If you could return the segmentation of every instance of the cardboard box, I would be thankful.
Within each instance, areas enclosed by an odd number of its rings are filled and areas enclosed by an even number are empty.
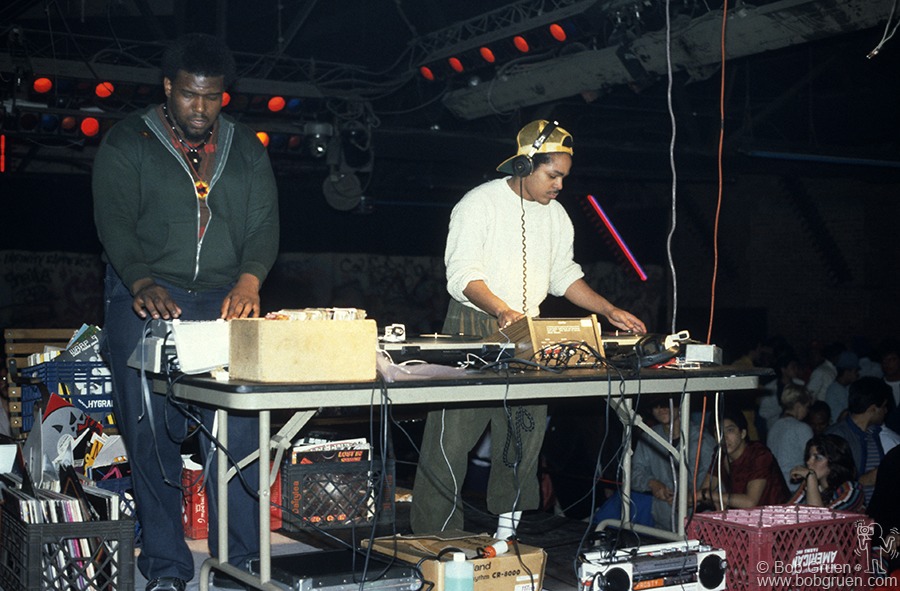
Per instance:
[[[305,383],[370,381],[376,378],[377,327],[374,320],[270,320],[258,319],[235,319],[230,321],[229,376],[234,379],[262,382]]]
[[[425,580],[434,583],[433,591],[444,591],[443,577],[445,564],[450,558],[448,552],[440,561],[426,559],[436,557],[444,548],[457,548],[465,552],[467,558],[473,562],[475,574],[474,591],[537,591],[541,590],[547,553],[541,548],[518,544],[518,555],[512,548],[508,553],[489,559],[477,557],[479,550],[497,541],[490,536],[472,534],[460,531],[446,531],[437,534],[418,536],[392,536],[377,538],[372,542],[373,550],[383,555],[394,556],[417,565],[423,558],[420,568]],[[363,540],[362,545],[367,548],[370,540]]]

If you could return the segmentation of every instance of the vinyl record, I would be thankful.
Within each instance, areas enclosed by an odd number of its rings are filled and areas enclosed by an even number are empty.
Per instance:
[[[437,333],[419,334],[420,339],[431,339],[452,342],[473,342],[482,340],[481,337],[474,335],[470,335],[462,334],[452,335]]]

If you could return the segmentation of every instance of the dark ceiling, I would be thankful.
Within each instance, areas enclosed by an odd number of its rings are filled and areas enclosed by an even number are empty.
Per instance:
[[[303,99],[297,112],[272,116],[250,108],[233,112],[251,126],[307,141],[305,123],[331,123],[345,135],[345,168],[356,171],[368,193],[388,199],[428,193],[450,199],[492,173],[493,167],[512,151],[515,131],[531,118],[555,118],[575,135],[578,180],[587,185],[599,179],[665,179],[671,176],[669,153],[673,118],[677,125],[676,162],[684,178],[714,179],[720,127],[720,96],[725,110],[724,155],[732,168],[778,167],[797,159],[829,169],[892,175],[898,164],[898,73],[900,41],[888,41],[874,59],[865,57],[881,41],[894,0],[765,0],[728,2],[728,61],[721,79],[721,2],[714,0],[392,0],[219,1],[207,0],[8,0],[0,10],[0,28],[6,47],[0,53],[9,170],[18,173],[88,171],[93,151],[90,142],[29,135],[15,128],[15,109],[27,104],[28,77],[56,67],[56,74],[100,78],[119,75],[121,88],[150,84],[150,94],[135,93],[99,107],[103,115],[114,117],[159,98],[157,64],[165,40],[184,32],[222,33],[237,56],[242,77],[236,88],[251,96],[278,93]],[[418,65],[443,63],[443,58],[488,42],[499,48],[516,33],[532,33],[552,22],[568,22],[569,39],[563,44],[532,36],[535,47],[527,57],[503,57],[490,67],[469,67],[465,73],[428,82],[418,74]],[[276,171],[286,178],[336,166],[336,161],[270,146]],[[87,105],[59,97],[56,110],[83,110]],[[665,6],[670,5],[671,41],[666,40]],[[672,83],[669,91],[666,54],[672,55]]]

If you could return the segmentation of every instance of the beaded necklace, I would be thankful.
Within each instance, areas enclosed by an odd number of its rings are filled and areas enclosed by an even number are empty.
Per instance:
[[[202,159],[201,151],[206,145],[211,138],[213,133],[213,126],[210,127],[206,137],[196,146],[192,146],[185,141],[169,116],[166,103],[163,103],[162,107],[165,119],[171,128],[176,138],[186,151],[186,157],[196,170],[198,169]]]

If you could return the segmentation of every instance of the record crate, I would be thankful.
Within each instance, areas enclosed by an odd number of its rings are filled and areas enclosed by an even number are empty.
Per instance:
[[[351,462],[326,461],[309,464],[290,464],[290,458],[286,458],[281,467],[283,518],[282,529],[289,531],[302,531],[366,525],[391,523],[394,517],[395,487],[395,459]]]
[[[5,591],[69,591],[77,589],[101,589],[109,591],[133,591],[135,579],[134,568],[134,521],[130,519],[106,521],[37,524],[25,524],[4,504],[0,529],[0,587]]]
[[[50,392],[55,392],[71,404],[103,425],[104,429],[114,427],[112,419],[113,408],[112,397],[112,382],[109,370],[103,361],[51,361],[19,369],[21,375],[38,379],[45,384]],[[21,432],[28,432],[32,429],[34,419],[33,414],[34,404],[41,399],[41,392],[38,385],[21,385]],[[65,384],[69,392],[60,392],[59,384]]]
[[[869,589],[868,579],[877,577],[870,555],[873,532],[872,520],[866,515],[837,511],[826,508],[797,505],[779,505],[694,514],[687,526],[687,537],[726,550],[728,590],[733,591],[817,591],[822,588]]]

